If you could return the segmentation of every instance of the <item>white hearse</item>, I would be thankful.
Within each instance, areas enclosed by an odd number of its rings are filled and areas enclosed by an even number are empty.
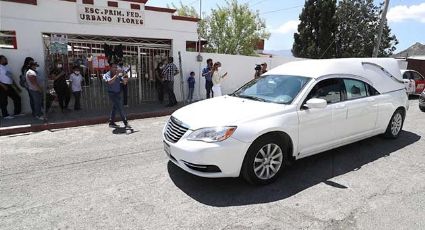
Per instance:
[[[376,135],[381,134],[389,138],[397,138],[401,131],[408,107],[408,99],[397,62],[393,59],[353,58],[349,59],[307,60],[288,63],[271,70],[257,79],[251,81],[230,95],[201,101],[184,107],[173,113],[163,130],[163,139],[165,152],[173,163],[189,173],[204,177],[236,177],[241,176],[249,182],[256,184],[270,183],[278,177],[280,171],[292,161]]]

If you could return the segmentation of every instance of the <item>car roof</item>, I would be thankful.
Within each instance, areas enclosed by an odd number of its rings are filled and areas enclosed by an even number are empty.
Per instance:
[[[402,77],[397,61],[392,58],[342,58],[340,59],[314,59],[290,62],[279,66],[269,71],[267,74],[288,75],[303,76],[317,79],[331,75],[348,75],[357,76],[361,78],[367,79],[368,82],[381,93],[397,90],[404,88]]]

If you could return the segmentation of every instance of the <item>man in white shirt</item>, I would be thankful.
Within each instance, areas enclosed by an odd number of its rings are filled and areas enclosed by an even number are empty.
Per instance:
[[[13,119],[14,117],[9,115],[8,110],[7,112],[8,98],[9,97],[13,100],[14,106],[14,115],[20,115],[21,111],[21,98],[13,86],[14,86],[14,82],[13,77],[11,73],[6,66],[7,66],[8,62],[7,58],[5,56],[1,55],[0,56],[0,105],[2,113],[2,117],[5,119]]]

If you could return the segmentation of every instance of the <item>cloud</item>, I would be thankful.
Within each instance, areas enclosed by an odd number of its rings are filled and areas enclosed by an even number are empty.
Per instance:
[[[301,22],[298,20],[290,20],[280,26],[276,29],[272,29],[271,31],[272,33],[287,34],[291,34],[297,31],[298,24]]]
[[[425,3],[422,3],[418,5],[407,6],[405,5],[401,5],[390,8],[387,14],[387,19],[389,22],[393,22],[414,21],[425,23]]]

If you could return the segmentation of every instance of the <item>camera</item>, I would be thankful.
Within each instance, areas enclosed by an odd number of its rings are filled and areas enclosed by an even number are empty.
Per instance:
[[[256,71],[260,71],[262,68],[260,64],[256,64],[255,69]]]

